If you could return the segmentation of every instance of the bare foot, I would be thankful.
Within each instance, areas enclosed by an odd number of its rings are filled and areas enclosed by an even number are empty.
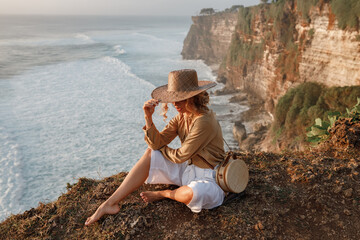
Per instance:
[[[118,204],[112,205],[106,202],[105,202],[101,204],[93,215],[86,220],[85,225],[87,226],[99,220],[103,215],[108,214],[115,214],[119,212],[120,210],[120,206],[119,208]]]
[[[144,202],[152,202],[160,200],[165,198],[165,195],[164,195],[167,190],[163,191],[152,191],[142,192],[140,195]]]

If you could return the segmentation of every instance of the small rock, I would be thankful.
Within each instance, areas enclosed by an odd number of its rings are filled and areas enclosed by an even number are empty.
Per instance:
[[[130,224],[130,227],[133,228],[138,224],[140,219],[141,219],[141,216],[137,218],[134,222]]]
[[[110,186],[106,186],[103,191],[103,194],[108,195],[112,194],[113,191],[112,190]]]
[[[342,189],[342,186],[339,186],[335,187],[335,188],[333,192],[336,194],[340,193]]]
[[[233,134],[236,140],[240,143],[245,139],[246,139],[247,135],[246,129],[244,125],[239,121],[237,123],[236,121],[233,127]]]
[[[338,226],[343,229],[344,227],[344,223],[341,221],[339,221]]]
[[[346,214],[348,216],[352,215],[351,214],[350,210],[346,209],[344,210],[344,214]]]
[[[300,218],[303,220],[306,218],[305,215],[300,215]]]
[[[344,191],[344,193],[345,197],[350,198],[351,197],[353,193],[353,189],[351,188],[350,188]]]
[[[339,214],[335,214],[334,217],[335,220],[338,220],[340,218]]]
[[[290,209],[286,208],[282,209],[278,212],[282,215],[284,215],[290,211]]]

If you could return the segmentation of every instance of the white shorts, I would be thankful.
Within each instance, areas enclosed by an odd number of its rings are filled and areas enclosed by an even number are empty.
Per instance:
[[[161,152],[156,150],[152,150],[151,155],[151,161],[149,175],[145,183],[156,184],[171,184],[179,186],[184,186],[186,185],[192,189],[193,193],[193,198],[187,206],[192,210],[190,211],[197,213],[201,211],[201,209],[210,209],[221,205],[224,199],[225,195],[224,191],[219,187],[215,180],[215,171],[211,169],[203,169],[194,165],[190,165],[186,162],[180,164],[176,164],[164,158]]]

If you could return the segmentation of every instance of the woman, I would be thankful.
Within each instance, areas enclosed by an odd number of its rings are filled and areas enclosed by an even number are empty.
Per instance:
[[[142,192],[140,195],[145,202],[150,202],[166,198],[172,199],[185,204],[194,212],[200,212],[202,208],[209,209],[216,207],[222,204],[225,194],[223,190],[216,184],[214,167],[223,159],[225,154],[221,129],[212,111],[208,109],[209,96],[206,90],[217,85],[212,81],[198,81],[196,70],[187,69],[170,72],[167,85],[156,88],[151,94],[153,98],[145,103],[143,107],[146,125],[144,126],[145,140],[149,147],[144,154],[131,170],[117,190],[103,203],[99,207],[93,215],[86,220],[85,225],[89,225],[97,221],[105,214],[117,214],[120,210],[118,203],[144,183],[159,184],[177,184],[179,188],[172,190]],[[155,107],[160,103],[173,103],[178,113],[160,133],[151,120]],[[173,149],[167,146],[177,135],[181,141],[181,148]],[[167,109],[165,105],[165,115]]]

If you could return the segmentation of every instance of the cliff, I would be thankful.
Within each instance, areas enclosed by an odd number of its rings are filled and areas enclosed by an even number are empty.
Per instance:
[[[186,38],[185,37],[183,49],[181,53],[184,59],[201,59],[205,61],[205,63],[217,70],[219,65],[225,56],[231,42],[231,37],[235,29],[237,21],[237,12],[221,12],[210,15],[198,16],[192,17],[193,23]]]
[[[303,50],[299,64],[299,81],[305,82],[308,81],[314,81],[325,84],[327,86],[341,86],[360,85],[360,45],[359,32],[339,29],[337,20],[331,11],[330,5],[325,5],[322,9],[316,8],[311,11],[311,22],[307,27],[297,23],[296,28],[300,36],[305,33],[312,31],[311,43]]]
[[[305,82],[315,82],[320,83],[327,87],[360,85],[360,35],[358,30],[360,11],[360,5],[356,1],[332,0],[304,1],[292,0],[280,0],[273,3],[244,8],[239,8],[238,17],[226,55],[219,63],[218,81],[225,82],[228,90],[237,90],[247,93],[250,104],[254,106],[250,111],[257,113],[260,117],[246,115],[240,120],[250,126],[250,134],[257,131],[260,125],[269,129],[274,119],[275,108],[280,98],[291,88]],[[196,56],[196,49],[201,49],[201,45],[215,45],[216,34],[210,31],[206,33],[202,32],[198,35],[192,27],[189,33],[198,47],[191,50],[188,45],[184,45],[183,53],[192,52]],[[270,143],[270,139],[264,140],[264,133],[257,137],[257,148],[265,150],[275,150]],[[344,13],[355,19],[353,24],[344,22]],[[213,17],[212,21],[207,20],[206,28],[211,29],[210,23],[215,25],[219,19]],[[196,29],[202,29],[206,26],[200,26],[202,16],[197,16]],[[230,28],[222,29],[228,34]],[[192,58],[188,53],[185,58]],[[208,56],[202,52],[201,56]],[[205,62],[209,61],[204,57]]]

